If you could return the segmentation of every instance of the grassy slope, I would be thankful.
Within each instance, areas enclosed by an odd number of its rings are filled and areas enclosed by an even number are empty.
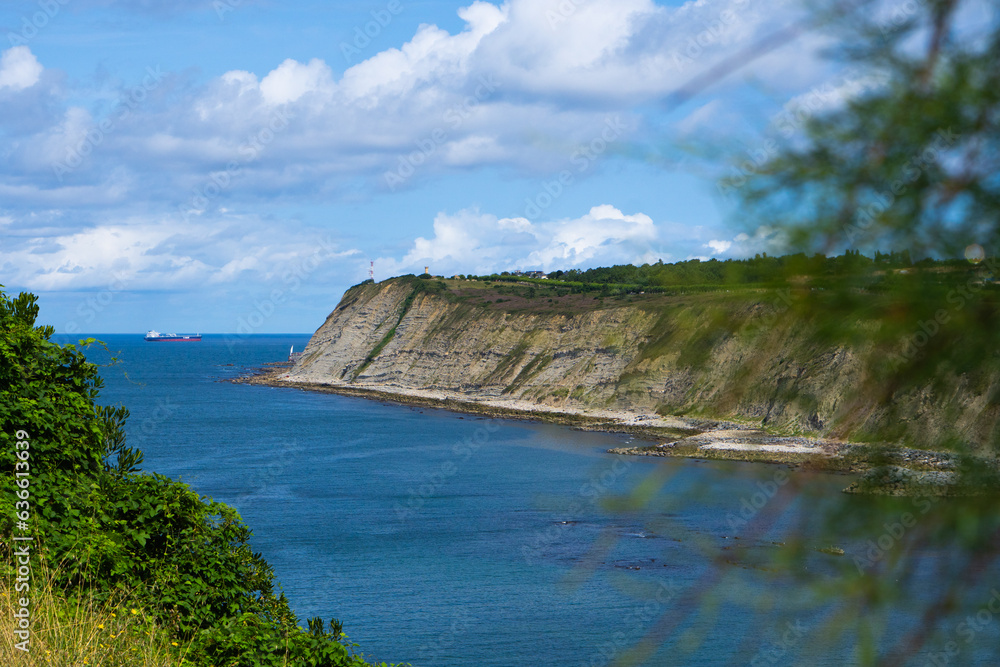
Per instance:
[[[157,626],[139,605],[128,600],[101,602],[88,598],[69,600],[53,588],[43,568],[34,571],[29,592],[16,591],[11,581],[0,582],[0,621],[5,639],[0,645],[0,664],[27,667],[61,665],[86,665],[105,667],[183,667],[186,648],[171,640],[166,630]],[[20,610],[20,600],[27,598],[31,615],[30,639],[27,653],[16,647],[14,614]]]

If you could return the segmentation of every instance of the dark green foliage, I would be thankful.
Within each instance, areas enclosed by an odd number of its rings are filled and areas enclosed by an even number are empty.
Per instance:
[[[955,619],[971,618],[980,610],[1000,553],[1000,522],[996,510],[996,453],[1000,450],[995,387],[1000,374],[1000,294],[995,283],[1000,247],[1000,67],[1000,21],[986,5],[963,0],[933,0],[901,10],[872,2],[828,3],[833,48],[873,85],[817,113],[741,187],[724,180],[719,189],[737,192],[743,205],[739,218],[747,225],[777,226],[802,253],[845,253],[844,271],[795,291],[788,310],[794,323],[809,322],[808,336],[820,350],[837,344],[856,351],[865,372],[862,381],[843,394],[841,434],[871,441],[904,438],[924,407],[906,396],[921,396],[945,414],[927,447],[956,451],[957,486],[946,492],[973,490],[987,495],[943,500],[927,496],[931,488],[894,488],[900,469],[881,466],[870,476],[873,490],[912,495],[907,499],[816,498],[802,520],[841,537],[844,547],[865,544],[843,560],[834,576],[823,578],[809,562],[806,541],[769,560],[767,570],[793,573],[800,587],[814,586],[819,604],[834,601],[841,611],[815,630],[828,642],[843,636],[857,646],[856,665],[914,664],[924,658],[963,665],[973,659],[968,636],[955,651]],[[876,466],[912,465],[881,444],[870,448]],[[902,635],[888,629],[900,613],[914,620]],[[811,397],[793,391],[784,397],[810,410]],[[865,421],[873,405],[880,416],[877,428]],[[874,248],[897,248],[888,257]],[[968,12],[985,9],[971,22]],[[897,523],[910,516],[910,527]],[[996,661],[995,645],[987,660]],[[866,261],[860,249],[875,256]]]
[[[799,246],[819,249],[886,246],[911,249],[917,255],[959,256],[968,244],[977,243],[995,254],[1000,230],[996,222],[1000,207],[1000,134],[997,127],[997,110],[1000,105],[1000,35],[995,14],[985,13],[972,38],[962,12],[974,11],[977,3],[966,0],[939,0],[915,5],[906,20],[890,28],[872,19],[880,10],[864,6],[835,24],[841,58],[858,66],[871,81],[883,82],[825,113],[815,115],[805,127],[803,141],[776,154],[742,192],[750,219],[782,224]]]
[[[883,253],[876,251],[874,259],[867,257],[856,251],[850,251],[840,256],[828,257],[822,254],[808,255],[801,253],[776,257],[761,253],[753,258],[701,261],[697,259],[666,264],[661,261],[654,264],[634,265],[620,265],[583,270],[558,271],[551,273],[548,281],[537,281],[541,284],[567,285],[577,290],[596,289],[606,295],[626,290],[658,293],[672,287],[689,286],[770,284],[782,282],[793,276],[803,275],[818,278],[834,278],[844,276],[859,270],[880,270],[910,267],[909,253]],[[619,291],[610,290],[604,286],[617,286]]]
[[[51,343],[52,327],[34,325],[38,312],[36,297],[24,293],[12,300],[0,291],[0,530],[5,537],[14,533],[15,432],[24,430],[30,443],[30,532],[38,542],[37,557],[44,559],[67,596],[87,595],[99,600],[122,593],[191,648],[185,659],[192,665],[310,665],[316,667],[366,664],[342,643],[342,626],[335,621],[329,634],[320,622],[311,622],[309,632],[300,629],[284,595],[275,595],[272,568],[248,546],[251,532],[234,508],[201,497],[186,485],[160,475],[137,472],[143,455],[126,444],[123,427],[129,411],[122,407],[103,407],[96,405],[102,382],[97,369],[76,346]],[[8,575],[13,559],[4,558],[1,566]]]
[[[841,270],[826,280],[809,282],[813,290],[797,295],[796,312],[815,324],[817,341],[825,345],[849,344],[857,350],[867,346],[865,395],[874,396],[888,414],[895,414],[897,395],[908,388],[926,386],[942,389],[955,376],[984,392],[1000,371],[996,350],[1000,344],[1000,298],[995,283],[1000,236],[1000,133],[996,124],[1000,107],[1000,28],[994,15],[977,27],[976,39],[960,33],[960,14],[975,4],[958,0],[939,0],[916,5],[903,22],[878,23],[863,2],[856,12],[833,16],[830,28],[838,33],[840,55],[878,84],[810,118],[793,144],[777,152],[739,192],[743,203],[742,218],[757,224],[779,225],[797,248],[807,252],[843,252]],[[860,252],[881,246],[901,249],[886,255],[876,249],[870,261]],[[984,413],[997,409],[995,404],[985,403]],[[967,247],[977,262],[965,261]]]
[[[434,277],[424,273],[418,280],[409,280],[410,284],[413,286],[414,290],[413,298],[420,294],[442,295],[448,291],[446,283],[441,280],[430,280]],[[412,303],[412,297],[409,302]]]

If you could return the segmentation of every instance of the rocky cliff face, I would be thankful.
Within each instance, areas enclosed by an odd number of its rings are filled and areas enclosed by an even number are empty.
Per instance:
[[[301,382],[373,384],[389,388],[439,389],[479,396],[520,398],[552,405],[572,403],[610,405],[616,404],[616,388],[627,367],[641,349],[656,318],[636,308],[612,308],[574,315],[528,313],[518,314],[450,302],[438,296],[414,293],[412,286],[394,281],[350,291],[313,337],[291,376]]]
[[[818,348],[815,339],[773,294],[747,295],[704,294],[668,299],[643,299],[566,307],[557,302],[543,307],[499,307],[481,297],[456,298],[454,290],[426,293],[417,279],[396,279],[351,288],[314,336],[288,378],[296,382],[374,387],[386,390],[430,389],[472,398],[501,398],[550,407],[628,408],[675,414],[747,419],[784,429],[901,438],[918,445],[956,436],[979,443],[988,441],[997,423],[997,409],[956,377],[944,387],[900,393],[889,402],[870,384],[861,361],[866,349]]]

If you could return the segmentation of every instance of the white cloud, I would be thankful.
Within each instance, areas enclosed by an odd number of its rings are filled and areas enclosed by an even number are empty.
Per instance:
[[[22,207],[5,230],[18,226],[29,211],[51,208],[103,210],[100,225],[83,215],[87,228],[43,239],[32,251],[19,247],[23,284],[52,288],[100,282],[115,255],[150,281],[228,281],[264,268],[273,256],[256,251],[249,241],[219,243],[240,228],[224,210],[245,211],[252,201],[294,193],[296,200],[335,199],[341,192],[366,197],[403,158],[429,143],[431,149],[416,168],[423,175],[488,166],[504,167],[512,177],[550,175],[571,167],[574,153],[601,136],[609,118],[622,117],[622,147],[639,132],[673,130],[659,102],[697,73],[770,31],[792,0],[778,0],[773,11],[758,11],[745,0],[697,0],[678,8],[659,5],[650,0],[591,0],[567,3],[551,0],[510,0],[504,4],[476,1],[457,12],[466,25],[454,34],[433,25],[422,25],[407,43],[375,54],[337,77],[323,60],[285,60],[265,73],[234,69],[199,87],[179,79],[148,90],[144,101],[120,115],[86,99],[87,91],[66,89],[46,71],[27,47],[12,48],[0,55],[0,94],[34,87],[36,115],[11,107],[10,115],[42,118],[21,137],[9,120],[0,133],[0,194],[6,206]],[[387,260],[404,269],[422,269],[424,262],[451,263],[465,272],[524,268],[553,268],[652,260],[712,250],[733,253],[744,246],[716,232],[680,232],[641,213],[627,214],[610,206],[597,206],[578,218],[534,223],[520,218],[501,218],[471,209],[436,217],[433,235],[417,240],[403,259]],[[230,163],[239,167],[202,210],[195,226],[173,220],[170,214],[192,201]],[[687,67],[679,67],[673,57],[727,10],[736,16],[723,33],[705,44]],[[728,102],[707,100],[687,120],[689,130],[722,125]],[[63,181],[55,181],[51,166],[82,146],[89,152]],[[780,82],[784,68],[810,69],[808,53],[790,62],[772,64],[766,80]],[[278,130],[270,131],[279,110],[291,119]],[[277,232],[268,242],[285,249],[291,246]],[[748,248],[771,242],[757,236],[745,240]],[[131,207],[138,203],[147,213],[140,219]],[[449,201],[450,211],[468,205]],[[260,144],[247,151],[250,138]]]
[[[788,251],[787,237],[784,231],[780,228],[763,225],[754,230],[753,234],[739,233],[733,238],[733,242],[727,250],[732,248],[731,256],[738,257],[751,256],[758,253],[765,252],[773,254],[782,254]]]
[[[65,112],[61,122],[53,127],[25,156],[25,163],[29,168],[50,171],[53,163],[62,162],[75,150],[84,143],[87,131],[92,127],[93,120],[89,112],[80,107],[70,106]]]
[[[445,162],[451,166],[464,166],[480,164],[496,161],[500,161],[507,156],[507,150],[502,146],[497,137],[478,135],[472,135],[455,141],[448,145],[444,157]]]
[[[758,36],[774,20],[771,13],[752,12],[745,0],[702,0],[676,8],[659,7],[650,0],[589,0],[583,4],[513,0],[500,6],[479,0],[457,12],[467,25],[455,35],[433,25],[422,25],[411,39],[398,48],[389,48],[348,69],[338,82],[325,62],[316,58],[305,64],[288,59],[258,80],[255,74],[239,70],[225,73],[218,82],[236,88],[238,97],[256,89],[268,105],[296,103],[309,93],[316,94],[310,105],[335,128],[352,123],[357,115],[372,110],[401,129],[424,127],[427,115],[439,120],[448,107],[468,96],[481,76],[488,75],[499,81],[503,91],[483,104],[517,101],[520,106],[532,106],[536,120],[542,111],[536,104],[548,105],[547,117],[565,108],[577,108],[580,97],[589,97],[602,106],[627,106],[663,97],[719,58]],[[673,64],[672,58],[709,23],[728,11],[735,17],[725,31],[726,38],[707,44],[687,69]],[[250,112],[220,86],[209,87],[194,106],[203,111],[214,110],[220,118]],[[542,117],[540,125],[550,131],[548,125]],[[780,71],[767,73],[780,78]]]
[[[285,60],[266,73],[230,70],[199,88],[162,84],[124,116],[84,111],[101,107],[77,103],[54,111],[46,129],[0,142],[10,172],[38,174],[31,186],[5,192],[21,205],[34,205],[36,192],[59,192],[40,180],[52,174],[51,165],[82,147],[89,153],[60,186],[96,187],[114,168],[123,168],[146,197],[163,197],[172,209],[212,172],[244,155],[248,139],[266,131],[278,107],[289,114],[291,124],[241,167],[241,174],[227,189],[227,197],[266,197],[282,192],[328,197],[353,189],[360,178],[371,188],[387,188],[389,175],[421,147],[432,146],[428,154],[415,156],[417,179],[403,178],[404,187],[413,187],[427,177],[491,165],[509,169],[514,176],[550,175],[568,167],[573,154],[602,135],[608,117],[622,117],[625,129],[617,140],[624,147],[640,132],[655,128],[662,138],[672,133],[656,109],[661,100],[700,72],[784,22],[792,0],[777,0],[773,11],[763,12],[744,0],[698,0],[679,7],[659,6],[651,0],[588,0],[584,2],[513,0],[500,4],[478,0],[457,11],[465,26],[454,34],[433,25],[421,25],[410,40],[348,68],[339,79],[323,60]],[[26,46],[4,52],[0,80],[8,86],[31,85],[43,70]],[[707,99],[678,129],[703,132],[706,126],[730,127],[726,103]],[[726,28],[702,41],[689,64],[679,65],[675,57],[725,14]],[[808,68],[809,57],[798,54],[794,62],[772,63],[763,75],[767,81],[781,81],[783,68]]]
[[[521,87],[538,93],[542,91],[596,94],[603,88],[605,95],[614,95],[659,86],[664,70],[651,66],[662,58],[662,46],[628,52],[637,31],[662,12],[651,0],[590,1],[582,3],[565,3],[516,0],[510,3],[509,20],[483,45],[480,55],[491,63],[502,79],[514,79]]]
[[[712,248],[714,254],[720,254],[724,253],[732,246],[732,242],[723,240],[711,240],[702,247]]]
[[[37,223],[33,219],[13,220],[4,226],[15,231],[5,242],[4,259],[13,269],[8,281],[37,291],[72,290],[102,287],[114,281],[136,290],[168,290],[220,285],[241,285],[281,281],[284,272],[299,258],[312,256],[321,248],[329,261],[358,255],[358,250],[340,250],[335,243],[318,231],[287,223],[279,226],[257,218],[229,216],[209,221],[189,221],[165,216],[154,218],[129,218],[69,229],[55,226],[35,231],[30,228]],[[326,273],[335,270],[331,264]]]
[[[0,89],[9,88],[15,91],[20,91],[34,86],[39,80],[44,69],[27,46],[15,46],[3,52],[0,56]]]
[[[471,6],[459,10],[458,14],[466,23],[465,30],[453,35],[433,25],[422,25],[412,39],[401,47],[388,49],[346,70],[340,84],[347,99],[366,105],[375,104],[387,97],[396,97],[419,93],[421,87],[430,85],[461,86],[472,72],[470,58],[480,49],[483,39],[509,20],[508,4],[498,7],[486,2],[476,1]]]
[[[331,69],[321,60],[315,58],[305,65],[289,58],[261,80],[259,86],[264,98],[269,104],[277,105],[296,101],[307,93],[320,91],[326,93],[332,92],[333,82]],[[226,75],[229,81],[238,81],[243,89],[251,85],[251,79],[243,72],[231,72]]]
[[[794,126],[802,126],[805,118],[835,110],[860,97],[872,90],[881,88],[886,82],[885,76],[873,71],[847,71],[830,80],[814,86],[806,92],[793,97],[783,105],[783,114],[779,114],[779,118],[784,118]]]
[[[776,97],[792,95],[816,83],[815,47],[824,43],[810,36],[715,82],[696,102],[674,114],[664,100],[694,77],[791,21],[798,0],[774,0],[765,7],[745,0],[692,0],[678,7],[651,0],[470,0],[457,14],[465,24],[457,32],[422,24],[408,39],[340,72],[309,54],[250,71],[244,63],[201,84],[197,75],[170,73],[123,109],[116,96],[130,97],[140,81],[93,85],[40,64],[27,46],[0,52],[0,233],[0,269],[9,283],[37,290],[101,289],[118,272],[128,277],[130,289],[200,291],[215,284],[220,295],[275,280],[276,269],[315,249],[319,231],[239,213],[251,210],[280,211],[289,199],[307,215],[349,227],[345,204],[380,198],[388,212],[415,200],[384,194],[385,174],[422,149],[411,188],[439,175],[488,167],[498,189],[554,178],[563,169],[577,169],[573,154],[600,138],[609,119],[621,119],[621,135],[578,177],[576,193],[624,160],[642,161],[646,147],[666,146],[677,129],[702,135],[712,127],[732,131],[734,117],[761,130],[731,92],[746,73]],[[421,270],[428,262],[435,272],[481,273],[516,268],[556,269],[699,256],[707,249],[731,255],[775,250],[781,235],[764,228],[727,241],[734,232],[686,226],[636,212],[643,204],[629,204],[629,213],[605,204],[560,220],[503,218],[468,207],[471,196],[451,181],[434,194],[442,200],[432,229],[415,241],[410,210],[366,238],[382,275]],[[127,6],[146,11],[201,8],[215,18],[210,0],[78,0],[88,6]],[[348,261],[322,275],[324,288],[365,277],[358,251],[336,250]],[[52,166],[80,152],[79,166],[58,180]],[[726,29],[702,35],[726,15]],[[329,217],[316,211],[332,202]],[[289,121],[274,124],[280,111]],[[187,221],[179,210],[195,210]]]
[[[484,273],[514,269],[565,269],[587,265],[609,265],[614,263],[655,261],[665,255],[654,251],[660,232],[649,216],[641,213],[627,215],[611,205],[594,206],[587,214],[578,218],[535,223],[523,218],[502,218],[473,209],[466,209],[453,214],[439,213],[433,223],[434,238],[417,238],[409,252],[400,260],[381,258],[377,263],[390,274],[422,270],[423,266],[430,265],[435,272]]]
[[[651,218],[644,214],[626,215],[610,205],[601,205],[591,209],[588,214],[578,219],[559,221],[546,226],[547,245],[529,255],[528,261],[548,269],[563,265],[578,266],[595,261],[608,262],[626,256],[634,257],[644,252],[657,238],[657,230]]]

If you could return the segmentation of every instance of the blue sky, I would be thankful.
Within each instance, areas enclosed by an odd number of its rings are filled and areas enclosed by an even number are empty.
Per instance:
[[[234,331],[252,321],[252,332],[311,332],[320,325],[346,288],[365,279],[372,259],[377,280],[430,267],[434,274],[483,273],[508,269],[553,269],[781,252],[781,236],[767,227],[746,227],[732,215],[732,201],[718,192],[717,179],[773,150],[809,115],[841,104],[878,82],[822,58],[830,37],[812,31],[739,69],[678,106],[670,94],[700,73],[801,16],[798,0],[702,0],[680,4],[647,0],[367,1],[345,2],[245,0],[33,0],[0,4],[0,284],[41,295],[42,319],[61,332]]]

